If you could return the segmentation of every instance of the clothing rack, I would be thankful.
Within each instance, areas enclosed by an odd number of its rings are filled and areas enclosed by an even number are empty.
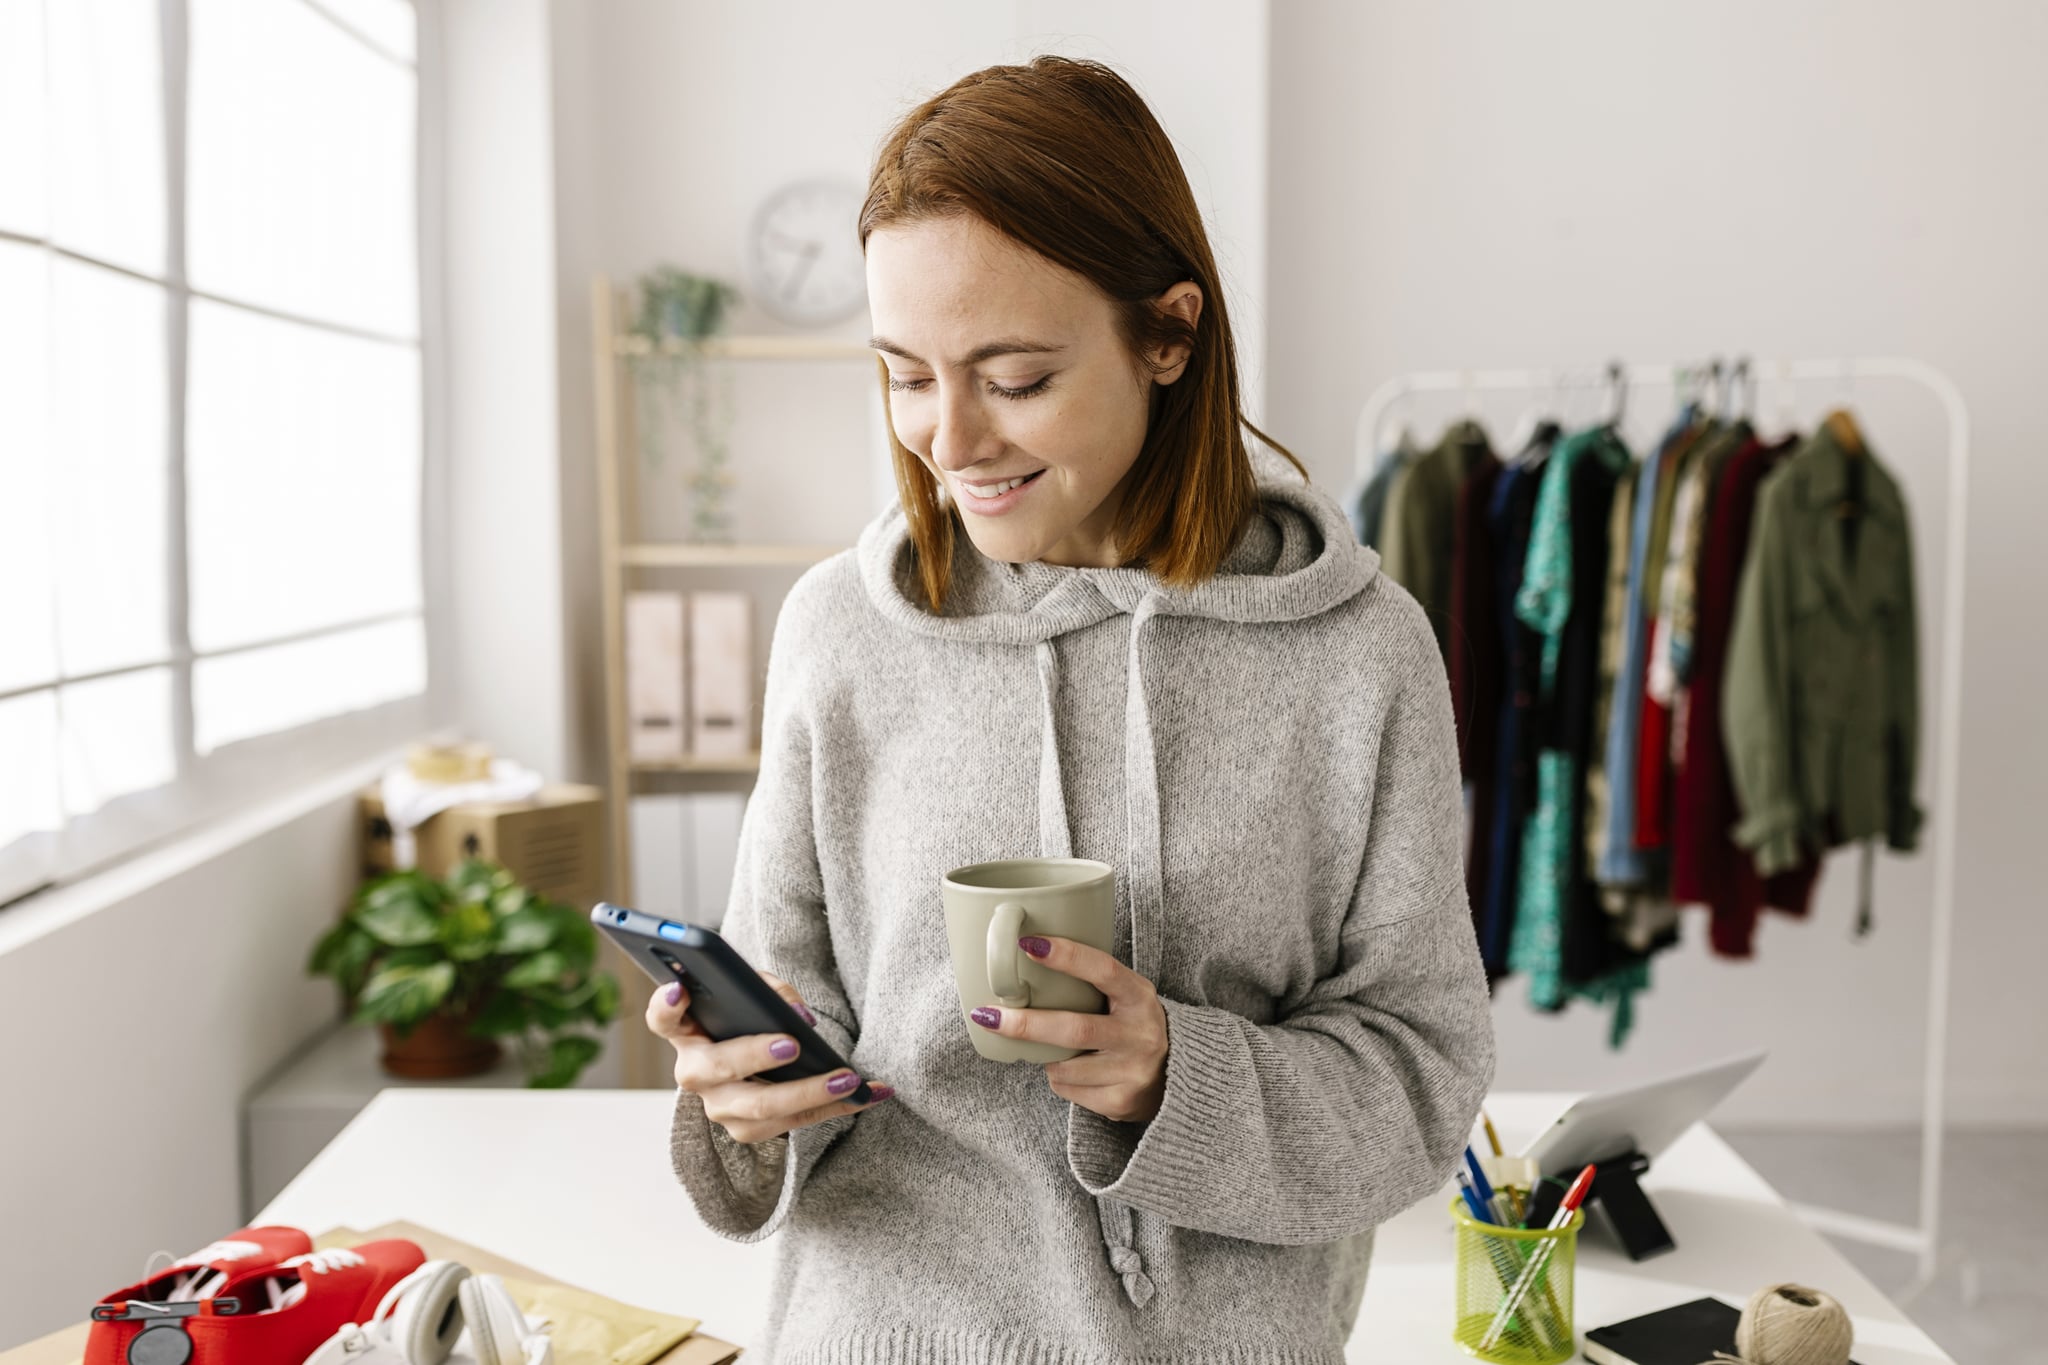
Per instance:
[[[1934,805],[1933,892],[1923,1092],[1919,1223],[1910,1225],[1795,1202],[1791,1207],[1812,1227],[1859,1241],[1917,1253],[1919,1273],[1898,1299],[1908,1302],[1932,1282],[1939,1266],[1939,1213],[1955,892],[1964,621],[1964,589],[1968,475],[1968,412],[1960,391],[1948,375],[1920,360],[1896,357],[1855,357],[1759,362],[1749,371],[1754,379],[1789,383],[1886,378],[1917,383],[1932,393],[1945,412],[1949,429],[1947,526],[1945,538]],[[1384,418],[1405,398],[1418,393],[1525,392],[1536,396],[1559,395],[1565,390],[1619,386],[1616,408],[1627,393],[1639,387],[1679,387],[1702,374],[1704,366],[1674,364],[1635,364],[1588,371],[1505,369],[1414,372],[1395,377],[1375,389],[1359,411],[1353,472],[1361,484],[1371,471]],[[1964,1291],[1968,1297],[1972,1281],[1966,1266]]]

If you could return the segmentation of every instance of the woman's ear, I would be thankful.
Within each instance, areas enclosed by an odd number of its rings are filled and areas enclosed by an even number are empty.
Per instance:
[[[1191,329],[1197,325],[1203,302],[1202,289],[1192,280],[1183,280],[1169,287],[1155,302],[1158,307],[1175,312],[1185,319]],[[1186,344],[1174,344],[1156,349],[1153,353],[1153,363],[1158,368],[1153,382],[1163,385],[1175,382],[1184,372],[1190,349]]]

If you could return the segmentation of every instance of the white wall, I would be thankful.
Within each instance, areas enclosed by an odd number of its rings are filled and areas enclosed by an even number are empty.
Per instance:
[[[438,263],[445,288],[446,524],[429,532],[448,536],[454,586],[447,620],[455,657],[455,715],[469,735],[553,778],[577,779],[570,737],[560,462],[557,432],[554,294],[553,150],[547,0],[439,0],[441,49],[445,54],[445,84],[438,114],[445,132],[444,174],[425,188],[445,227],[445,248]]]
[[[147,1256],[160,1248],[180,1254],[234,1229],[241,1213],[240,1108],[243,1095],[337,1013],[333,986],[303,971],[310,948],[358,881],[355,794],[379,769],[375,762],[80,884],[27,901],[0,917],[0,1001],[6,1001],[7,1039],[0,1051],[0,1095],[7,1096],[0,1148],[0,1347],[79,1321],[93,1299],[137,1278]]]
[[[1465,0],[1399,0],[1394,3],[1273,6],[1270,392],[1277,438],[1294,439],[1325,485],[1345,485],[1358,406],[1387,377],[1414,368],[1597,364],[1612,355],[1644,361],[1747,351],[1766,356],[1908,353],[1943,367],[1962,385],[1974,422],[1951,1111],[1959,1120],[2048,1122],[2048,1074],[2034,1061],[2048,1037],[2048,998],[2037,985],[2048,929],[2034,857],[2048,794],[2048,740],[2037,692],[2048,661],[2033,565],[2048,484],[2038,393],[2048,278],[2040,241],[2048,216],[2048,94],[2036,71],[2048,44],[2048,10],[2017,0],[1938,6],[1908,1],[1672,6],[1593,0],[1533,7]],[[1610,1055],[1596,1009],[1540,1018],[1511,978],[1496,1005],[1503,1087],[1596,1087],[1762,1043],[1776,1054],[1724,1111],[1735,1122],[1803,1124],[1913,1119],[1918,1109],[1931,857],[1880,858],[1876,933],[1851,944],[1854,856],[1830,863],[1814,923],[1767,919],[1754,963],[1714,962],[1696,940],[1659,959],[1634,1040]],[[1875,390],[1858,393],[1875,444],[1906,481],[1919,537],[1924,678],[1931,688],[1940,620],[1942,453],[1926,403]],[[1825,386],[1800,398],[1806,421],[1841,395]],[[1494,409],[1503,432],[1517,405]]]

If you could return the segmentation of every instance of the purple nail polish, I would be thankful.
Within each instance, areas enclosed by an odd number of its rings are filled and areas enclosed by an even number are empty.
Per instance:
[[[1000,1026],[1001,1014],[999,1010],[987,1007],[978,1007],[970,1012],[970,1018],[977,1024],[986,1028],[995,1029]]]
[[[1048,940],[1042,937],[1034,936],[1023,936],[1017,941],[1024,951],[1036,958],[1044,958],[1049,954],[1051,946]]]
[[[795,1007],[808,1024],[815,1025],[817,1021],[816,1017],[810,1009],[801,1002],[796,1002]]]
[[[876,1102],[892,1097],[896,1093],[893,1087],[882,1083],[874,1083],[870,1085],[870,1093]]]
[[[769,1050],[772,1056],[778,1059],[787,1060],[796,1057],[800,1049],[798,1044],[794,1039],[780,1038],[771,1043]]]
[[[861,1081],[857,1074],[849,1072],[836,1075],[827,1081],[827,1090],[834,1095],[842,1096],[857,1088]]]
[[[671,982],[665,990],[664,997],[668,1005],[673,1006],[680,1004],[682,996],[682,987],[680,982]]]

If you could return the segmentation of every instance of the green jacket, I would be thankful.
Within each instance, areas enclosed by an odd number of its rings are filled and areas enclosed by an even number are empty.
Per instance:
[[[1913,798],[1918,737],[1917,626],[1909,523],[1899,487],[1871,453],[1852,458],[1824,425],[1760,489],[1754,536],[1741,575],[1721,706],[1724,740],[1742,818],[1733,838],[1754,855],[1758,872],[1765,877],[1792,867],[1813,851],[1881,835],[1894,850],[1914,850],[1923,814]],[[1862,514],[1854,520],[1853,559],[1843,533],[1853,524],[1837,513],[1862,482]]]

